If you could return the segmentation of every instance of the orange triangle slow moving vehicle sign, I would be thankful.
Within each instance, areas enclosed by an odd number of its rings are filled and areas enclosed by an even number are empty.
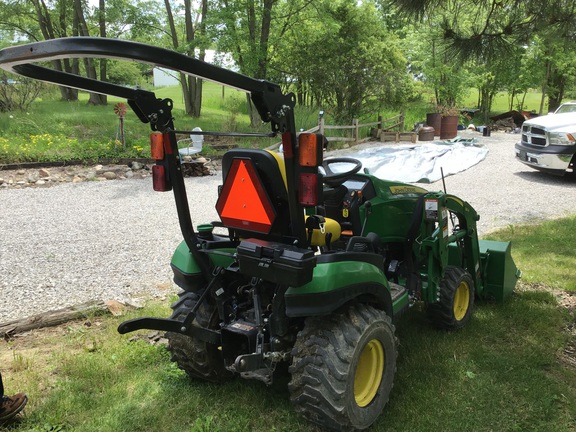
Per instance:
[[[224,225],[234,228],[268,234],[276,217],[275,211],[251,161],[247,159],[234,159],[231,166],[216,205],[216,209]]]

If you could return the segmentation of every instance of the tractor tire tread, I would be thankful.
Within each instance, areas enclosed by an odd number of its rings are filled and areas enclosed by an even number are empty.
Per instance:
[[[225,369],[223,360],[217,347],[184,334],[169,332],[165,334],[168,341],[168,350],[171,354],[171,360],[175,363],[192,378],[218,383],[232,379],[233,373]],[[196,304],[199,298],[196,294],[186,291],[180,291],[178,300],[172,304],[173,313],[170,318],[182,321],[188,313]],[[205,302],[198,308],[194,324],[206,328],[215,328],[214,318],[215,308]]]
[[[293,349],[293,362],[289,369],[291,380],[289,384],[290,398],[296,411],[311,421],[331,430],[343,431],[360,430],[371,425],[377,416],[366,422],[362,420],[357,422],[349,407],[351,358],[364,330],[370,327],[384,328],[392,342],[393,355],[391,359],[392,370],[387,372],[394,374],[396,370],[397,344],[391,319],[383,312],[367,305],[355,304],[344,313],[334,313],[328,316],[307,318],[304,328],[298,335],[297,341]],[[383,407],[387,403],[392,386],[392,383],[385,385],[382,398],[377,403]]]
[[[440,329],[447,330],[456,330],[464,327],[469,320],[471,316],[474,300],[474,285],[471,276],[465,269],[455,266],[446,266],[445,275],[441,282],[439,287],[440,297],[439,301],[428,306],[427,311],[428,316],[433,325]],[[454,317],[454,296],[456,290],[462,280],[468,283],[471,290],[469,301],[468,311],[463,319],[459,321]]]

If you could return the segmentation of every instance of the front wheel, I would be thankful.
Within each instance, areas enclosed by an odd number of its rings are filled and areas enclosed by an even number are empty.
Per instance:
[[[397,348],[394,327],[385,312],[366,305],[358,304],[350,306],[344,313],[334,313],[328,316],[307,318],[303,329],[298,335],[293,351],[293,361],[290,367],[291,379],[289,386],[290,398],[297,411],[309,420],[325,428],[340,431],[362,430],[368,428],[380,415],[389,398],[396,369]]]
[[[428,315],[432,323],[437,327],[448,330],[456,330],[464,327],[471,317],[473,308],[475,291],[474,284],[470,275],[467,271],[459,267],[452,266],[448,266],[445,271],[445,275],[440,284],[439,289],[439,301],[433,304],[428,307]]]

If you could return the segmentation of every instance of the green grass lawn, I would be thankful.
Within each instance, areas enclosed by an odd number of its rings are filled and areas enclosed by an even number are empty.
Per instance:
[[[493,99],[491,112],[494,115],[507,112],[510,110],[510,96],[504,92],[498,92]],[[535,110],[537,112],[539,111],[541,100],[541,92],[533,90],[527,92],[524,101],[524,110],[529,111]],[[477,90],[473,89],[468,92],[463,102],[462,106],[472,108],[477,107],[478,98],[478,94]],[[515,100],[512,109],[517,109]],[[521,100],[523,95],[520,95],[518,100]]]
[[[561,297],[574,299],[574,255],[570,247],[576,239],[576,221],[574,217],[531,226],[511,228],[492,234],[491,239],[513,239],[513,255],[527,279],[518,285],[512,297],[503,303],[478,302],[470,324],[459,332],[442,332],[431,327],[419,306],[412,308],[397,325],[397,335],[400,341],[397,374],[389,403],[371,431],[500,431],[567,432],[576,430],[576,364],[573,355],[576,345],[576,321],[575,302],[559,302]],[[166,303],[150,303],[145,310],[129,311],[119,317],[91,317],[53,329],[44,329],[1,343],[0,359],[7,392],[27,391],[30,401],[21,422],[6,428],[11,431],[110,431],[211,431],[317,431],[293,412],[283,380],[271,387],[239,378],[222,386],[189,380],[169,359],[169,355],[163,346],[149,344],[146,331],[124,336],[117,334],[116,327],[123,320],[143,315],[168,316],[169,309]],[[544,258],[557,272],[541,271]],[[565,275],[563,284],[557,275]]]

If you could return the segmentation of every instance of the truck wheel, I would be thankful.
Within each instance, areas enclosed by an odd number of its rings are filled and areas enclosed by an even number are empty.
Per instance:
[[[450,330],[456,330],[464,327],[471,317],[473,308],[475,291],[474,284],[470,275],[467,271],[459,267],[447,266],[445,271],[445,275],[439,286],[440,296],[439,301],[428,306],[428,315],[432,323],[439,328]]]
[[[291,377],[289,388],[291,401],[295,406],[295,410],[311,421],[325,428],[341,431],[362,430],[368,428],[378,418],[389,398],[396,369],[397,345],[394,333],[395,329],[385,312],[366,305],[358,304],[350,306],[344,313],[334,313],[328,316],[307,318],[303,330],[299,333],[292,352],[293,360],[289,370]]]
[[[168,340],[168,349],[171,353],[171,360],[177,363],[179,368],[183,370],[191,377],[213,382],[223,382],[233,377],[233,373],[225,369],[222,355],[217,346],[198,340],[193,337],[178,333],[168,332],[166,336]],[[219,319],[216,306],[204,301],[199,307],[194,321],[195,325],[211,329],[219,329]],[[172,305],[173,312],[171,318],[183,321],[188,312],[194,307],[197,302],[198,296],[191,292],[181,291],[177,302]]]

